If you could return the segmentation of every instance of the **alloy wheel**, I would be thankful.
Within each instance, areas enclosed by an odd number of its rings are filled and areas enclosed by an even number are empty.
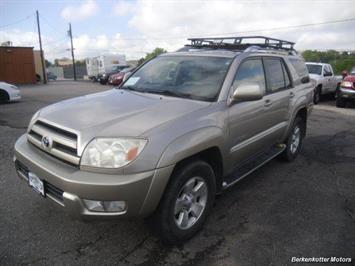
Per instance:
[[[206,182],[200,177],[193,177],[188,180],[184,185],[180,191],[177,198],[175,203],[174,214],[174,219],[175,223],[179,229],[185,230],[191,228],[199,219],[203,213],[205,209],[207,202],[208,194],[208,190]]]

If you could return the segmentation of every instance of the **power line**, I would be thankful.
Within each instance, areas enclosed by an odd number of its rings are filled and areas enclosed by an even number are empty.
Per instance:
[[[245,31],[234,32],[215,34],[216,35],[227,35],[245,33],[263,32],[266,31],[274,31],[286,29],[299,28],[316,26],[323,25],[333,24],[342,23],[346,22],[355,21],[355,18],[349,18],[347,19],[337,20],[321,22],[317,23],[312,23],[297,25],[286,26],[282,27],[278,27],[266,29],[262,29]]]
[[[59,30],[58,28],[53,26],[54,25],[50,23],[45,16],[42,15],[44,14],[40,14],[40,16],[46,24],[47,25],[57,33],[63,34],[67,35],[67,32],[63,31],[62,30],[62,29]]]
[[[297,28],[311,27],[316,26],[334,24],[355,21],[355,18],[348,18],[346,19],[329,21],[325,21],[317,23],[312,23],[297,25],[286,26],[282,27],[266,28],[254,30],[239,31],[233,32],[219,33],[211,34],[213,33],[203,35],[195,36],[194,35],[195,38],[199,37],[218,36],[224,35],[241,34],[254,33],[258,32],[273,31],[283,30]],[[121,38],[105,38],[108,40],[113,40],[117,41],[124,40],[135,40],[139,41],[154,40],[174,40],[190,38],[192,36],[190,36],[184,35],[186,36],[176,37],[155,37],[149,38],[150,37],[141,38],[143,37]],[[89,39],[98,39],[94,37],[93,37],[89,37]]]
[[[54,40],[50,40],[49,42],[44,41],[44,45],[48,46],[48,45],[56,43],[55,44],[63,43],[66,39],[67,40],[69,39],[66,37],[63,38],[58,39]]]
[[[31,14],[23,18],[8,24],[2,25],[0,25],[0,28],[3,28],[18,24],[29,19],[30,18],[34,16],[34,14]]]

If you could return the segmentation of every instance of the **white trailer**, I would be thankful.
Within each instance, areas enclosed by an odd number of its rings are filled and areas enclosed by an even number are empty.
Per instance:
[[[86,60],[87,74],[90,79],[96,79],[98,75],[106,74],[112,71],[113,66],[126,66],[127,64],[126,60],[125,55],[109,55],[105,54],[107,55],[102,55],[95,57],[87,58]]]
[[[99,73],[99,62],[98,57],[93,57],[91,58],[87,58],[86,61],[87,74],[90,79],[94,79]]]
[[[126,60],[125,55],[100,55],[98,58],[98,74],[106,74],[112,71],[113,66],[126,66],[127,64]]]

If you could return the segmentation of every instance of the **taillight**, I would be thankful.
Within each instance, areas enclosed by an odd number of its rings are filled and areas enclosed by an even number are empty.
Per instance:
[[[340,85],[340,87],[344,88],[348,88],[352,89],[353,87],[353,83],[349,81],[342,81]]]

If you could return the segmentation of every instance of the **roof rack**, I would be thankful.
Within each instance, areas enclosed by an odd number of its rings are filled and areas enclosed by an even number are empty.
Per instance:
[[[243,51],[252,46],[255,49],[259,49],[263,48],[266,49],[281,50],[286,51],[290,53],[296,52],[297,53],[293,46],[296,43],[283,40],[261,36],[246,36],[242,37],[230,37],[194,38],[187,39],[192,42],[184,47],[195,48],[224,49],[238,51],[242,50]],[[261,41],[256,41],[257,39],[261,39]]]

